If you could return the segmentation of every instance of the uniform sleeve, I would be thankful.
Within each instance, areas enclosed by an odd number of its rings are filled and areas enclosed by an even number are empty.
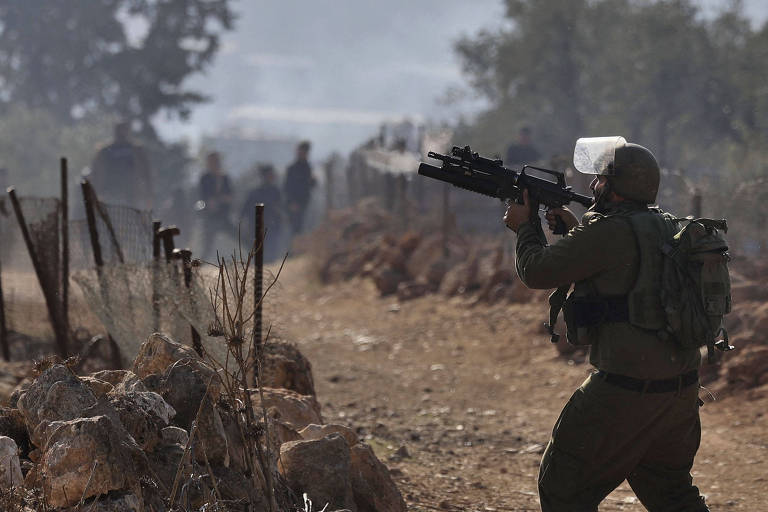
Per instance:
[[[611,219],[575,226],[567,235],[548,247],[543,236],[529,221],[524,223],[519,227],[516,249],[516,269],[520,278],[527,287],[537,289],[553,288],[585,279],[615,265],[618,254],[610,249],[612,238],[611,232],[613,227]]]

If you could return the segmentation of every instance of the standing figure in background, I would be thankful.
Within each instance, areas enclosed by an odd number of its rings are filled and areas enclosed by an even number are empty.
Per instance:
[[[541,155],[537,149],[533,146],[531,136],[532,132],[530,127],[524,125],[519,131],[517,142],[512,144],[508,147],[504,164],[507,166],[530,164],[534,163],[540,159]]]
[[[98,151],[91,165],[91,172],[89,178],[101,201],[147,210],[152,209],[152,198],[153,194],[150,165],[145,150],[132,140],[130,123],[125,122],[115,124],[114,133],[114,141]]]
[[[210,254],[216,235],[222,232],[227,232],[230,236],[234,234],[234,227],[229,218],[232,200],[232,189],[229,177],[223,170],[219,153],[211,151],[206,158],[206,169],[199,181],[199,196],[198,209],[203,215],[203,236],[202,241],[204,254]]]
[[[310,141],[303,141],[297,147],[297,153],[296,160],[287,168],[284,186],[284,192],[285,200],[289,221],[294,235],[298,234],[302,231],[305,213],[310,199],[311,190],[315,187],[317,181],[313,178],[311,167],[308,161],[310,146]]]
[[[261,180],[260,185],[250,191],[244,203],[241,211],[240,220],[242,226],[247,226],[247,231],[241,232],[241,237],[245,240],[252,240],[255,234],[254,215],[254,205],[260,203],[264,204],[264,224],[265,234],[263,255],[265,263],[277,259],[280,248],[280,243],[284,211],[282,194],[277,182],[277,176],[273,164],[259,164],[258,169]],[[250,242],[244,244],[244,247],[248,247]]]

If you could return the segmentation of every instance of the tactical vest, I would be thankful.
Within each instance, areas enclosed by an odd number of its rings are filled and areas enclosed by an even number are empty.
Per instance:
[[[609,322],[627,322],[637,327],[653,331],[662,331],[667,325],[666,314],[661,303],[661,281],[663,273],[663,255],[660,249],[665,242],[673,237],[680,227],[673,216],[662,212],[656,208],[650,208],[646,210],[629,211],[606,215],[593,213],[588,222],[600,222],[603,218],[616,217],[625,219],[632,228],[638,249],[639,257],[638,273],[633,286],[627,295],[608,297],[599,295],[593,282],[589,279],[575,283],[573,292],[568,296],[563,308],[567,329],[568,341],[575,345],[590,345],[596,340],[600,325]]]

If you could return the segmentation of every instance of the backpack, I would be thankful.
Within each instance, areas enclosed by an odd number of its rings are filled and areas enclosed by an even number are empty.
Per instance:
[[[661,289],[661,304],[665,313],[667,326],[659,335],[673,338],[682,348],[708,347],[708,362],[713,362],[715,348],[724,351],[732,350],[724,323],[724,316],[732,310],[731,291],[728,264],[730,260],[727,243],[721,234],[727,232],[727,221],[688,217],[674,220],[684,224],[673,238],[662,245],[661,250],[663,254]]]

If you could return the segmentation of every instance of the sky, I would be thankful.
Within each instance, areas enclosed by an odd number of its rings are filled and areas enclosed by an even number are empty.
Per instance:
[[[377,132],[382,121],[407,118],[414,120],[451,120],[477,111],[484,106],[468,89],[452,47],[460,37],[474,34],[481,29],[496,29],[503,25],[503,3],[499,0],[280,0],[234,0],[233,6],[240,16],[233,31],[223,36],[221,49],[209,71],[189,79],[188,85],[210,96],[212,102],[196,107],[187,123],[159,121],[160,133],[168,140],[188,139],[194,148],[203,136],[238,130],[270,137],[313,140],[316,159],[336,151],[346,153]],[[768,16],[768,3],[764,0],[744,0],[745,11],[761,24]],[[464,91],[463,100],[447,105],[444,99],[448,90]],[[704,13],[723,0],[701,0]]]

